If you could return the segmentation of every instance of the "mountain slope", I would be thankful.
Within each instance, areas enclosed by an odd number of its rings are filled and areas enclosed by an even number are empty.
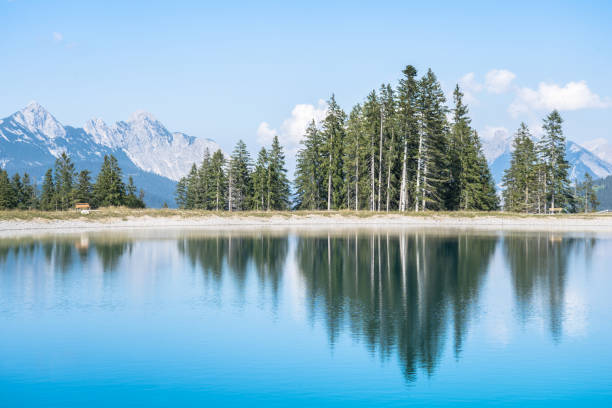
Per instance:
[[[572,141],[567,141],[566,146],[566,156],[570,166],[569,175],[572,182],[575,180],[582,181],[587,172],[595,179],[605,177],[612,174],[612,164],[602,159],[580,145]],[[505,133],[499,132],[492,137],[487,139],[483,138],[483,151],[489,163],[493,176],[498,187],[501,186],[503,176],[505,169],[509,168],[512,150],[512,138]]]
[[[171,133],[150,115],[140,111],[127,122],[120,122],[110,128],[100,120],[89,121],[83,129],[63,125],[39,104],[33,102],[20,111],[0,121],[0,166],[10,173],[19,172],[28,172],[38,184],[42,183],[42,178],[47,169],[53,166],[56,158],[64,151],[71,155],[77,170],[90,169],[95,177],[103,161],[104,155],[113,154],[117,158],[126,178],[132,176],[137,186],[145,190],[145,202],[152,207],[160,207],[165,202],[173,206],[176,180],[186,174],[193,163],[200,161],[205,148],[217,150],[218,145],[209,139],[202,139],[180,133]]]

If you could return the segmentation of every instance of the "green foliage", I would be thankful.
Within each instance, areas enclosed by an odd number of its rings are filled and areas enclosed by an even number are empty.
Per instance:
[[[547,202],[546,208],[563,207],[568,208],[571,204],[571,197],[568,173],[569,165],[566,159],[566,141],[561,126],[563,121],[558,111],[554,109],[544,120],[543,129],[545,133],[541,140],[538,144],[538,148],[544,169],[545,179],[544,183],[545,187],[545,198]]]
[[[576,186],[576,195],[575,199],[577,206],[577,211],[586,213],[596,211],[600,203],[599,203],[593,180],[590,174],[586,172],[584,181]]]
[[[126,193],[125,185],[122,179],[122,172],[118,165],[117,159],[112,155],[108,156],[105,156],[103,163],[95,184],[93,188],[94,202],[96,206],[118,206],[125,205]]]
[[[521,123],[513,142],[513,149],[510,166],[505,172],[503,179],[504,190],[503,194],[505,210],[515,212],[535,212],[538,207],[537,201],[539,196],[535,190],[538,185],[538,158],[532,138],[526,123]]]
[[[295,189],[296,189],[294,207],[298,209],[316,210],[324,208],[325,202],[325,172],[323,168],[324,157],[322,152],[323,136],[313,120],[306,129],[305,135],[302,141],[302,146],[297,154]]]

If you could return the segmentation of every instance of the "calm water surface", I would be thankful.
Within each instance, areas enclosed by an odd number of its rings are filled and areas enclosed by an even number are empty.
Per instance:
[[[362,230],[331,233],[267,231],[255,233],[169,232],[103,233],[0,240],[0,407],[184,406],[519,406],[612,406],[612,237],[605,235],[566,233],[489,233],[400,230]]]

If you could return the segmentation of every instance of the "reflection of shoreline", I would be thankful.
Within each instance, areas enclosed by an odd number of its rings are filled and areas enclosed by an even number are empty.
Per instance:
[[[109,218],[102,221],[90,220],[34,220],[22,221],[16,220],[0,221],[0,237],[14,237],[19,236],[102,231],[157,230],[161,231],[198,229],[203,230],[223,230],[248,231],[266,229],[275,229],[297,231],[333,231],[360,228],[404,229],[409,228],[443,228],[500,231],[564,231],[603,232],[612,233],[612,216],[585,216],[581,215],[559,216],[505,216],[491,215],[470,217],[440,214],[414,215],[385,214],[360,216],[335,214],[325,215],[285,215],[257,216],[236,214],[228,216],[180,217],[143,217]]]

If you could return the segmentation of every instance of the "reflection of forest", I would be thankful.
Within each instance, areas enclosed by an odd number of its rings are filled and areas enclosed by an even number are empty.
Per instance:
[[[506,260],[510,268],[517,306],[521,320],[525,322],[530,316],[535,306],[535,299],[541,299],[551,335],[558,342],[562,335],[563,309],[569,258],[580,249],[584,249],[585,260],[589,260],[596,241],[594,238],[578,238],[550,232],[543,232],[530,234],[509,234],[504,237],[504,250]]]
[[[305,279],[313,315],[324,312],[332,344],[340,331],[346,328],[356,337],[365,339],[370,349],[379,351],[383,359],[396,349],[404,366],[405,375],[412,380],[419,366],[432,373],[439,358],[451,318],[454,329],[454,346],[456,353],[460,353],[468,321],[473,310],[483,277],[496,245],[497,238],[493,236],[451,235],[435,235],[420,233],[403,233],[398,235],[364,234],[303,238],[298,241],[297,254],[299,268]]]
[[[227,270],[240,288],[244,289],[249,268],[253,268],[257,276],[259,285],[270,289],[276,303],[282,274],[288,251],[288,235],[256,234],[248,235],[225,233],[227,234],[203,235],[197,235],[183,238],[179,240],[178,245],[179,251],[188,257],[193,266],[198,265],[208,279],[212,279],[217,285],[221,282],[223,271]]]
[[[60,236],[38,240],[29,238],[14,240],[0,240],[0,265],[4,264],[11,255],[15,259],[20,257],[34,259],[35,255],[40,253],[48,264],[53,266],[54,270],[63,273],[68,271],[78,262],[84,263],[94,251],[101,263],[104,272],[111,272],[116,269],[120,260],[124,254],[132,250],[132,242],[125,237],[108,235],[104,236],[91,236],[83,235],[78,237],[70,236]]]
[[[407,379],[415,379],[419,368],[431,375],[439,361],[445,343],[451,340],[456,357],[460,355],[469,324],[473,319],[486,272],[501,236],[495,234],[451,233],[412,232],[387,233],[364,232],[300,235],[295,238],[295,261],[304,283],[311,321],[323,319],[332,345],[344,330],[382,358],[398,355]],[[587,263],[597,240],[550,233],[508,233],[503,235],[503,254],[509,269],[520,318],[524,321],[529,317],[535,302],[541,301],[553,338],[558,341],[562,335],[563,307],[570,257],[581,249]],[[219,286],[224,278],[230,277],[243,291],[249,274],[253,274],[261,288],[271,292],[276,307],[282,277],[289,252],[289,236],[285,233],[263,233],[241,234],[226,232],[177,235],[178,251],[211,282]],[[85,235],[79,236],[61,236],[43,239],[0,240],[0,264],[3,274],[19,258],[23,264],[39,258],[60,273],[66,273],[78,263],[85,263],[91,257],[99,261],[105,272],[119,271],[121,257],[133,255],[133,239],[128,235],[113,234]]]

